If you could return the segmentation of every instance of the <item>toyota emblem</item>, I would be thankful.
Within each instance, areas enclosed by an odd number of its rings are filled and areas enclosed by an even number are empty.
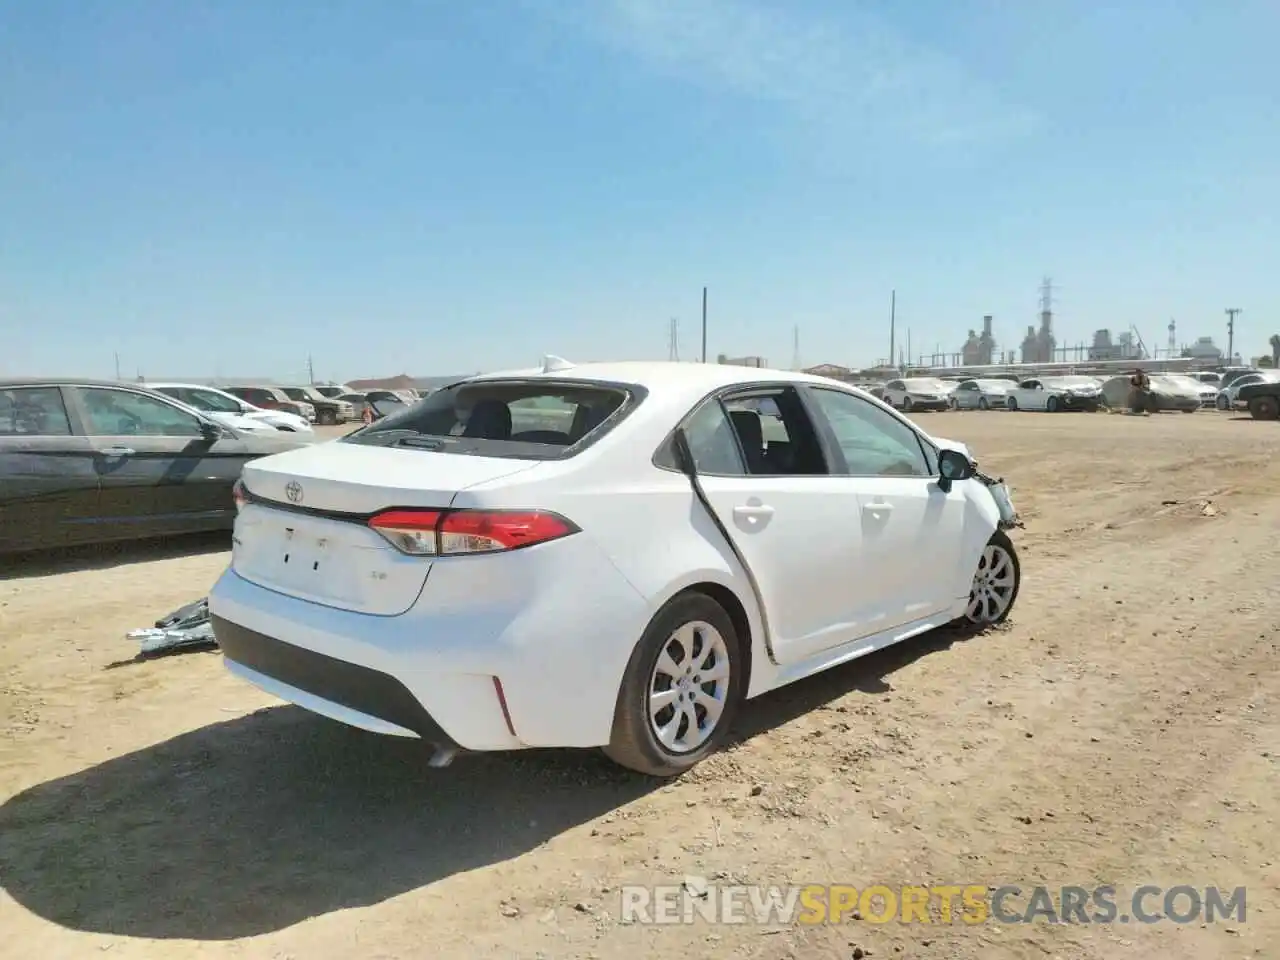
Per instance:
[[[301,503],[303,499],[303,489],[300,483],[296,481],[290,481],[285,488],[285,493],[289,501],[296,504]]]

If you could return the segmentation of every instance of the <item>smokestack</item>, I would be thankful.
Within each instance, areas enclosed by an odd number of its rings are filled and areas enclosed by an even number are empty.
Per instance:
[[[983,334],[986,336],[992,336],[993,317],[990,314],[983,317]]]

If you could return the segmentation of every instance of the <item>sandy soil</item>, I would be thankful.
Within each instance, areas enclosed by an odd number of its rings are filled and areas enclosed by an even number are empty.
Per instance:
[[[1210,412],[1154,417],[947,413],[923,421],[932,431],[969,442],[989,469],[1007,475],[1028,524],[1018,535],[1026,581],[1011,625],[982,636],[932,635],[748,704],[731,747],[679,782],[660,786],[615,770],[592,753],[560,752],[462,758],[447,770],[429,770],[413,745],[363,734],[275,703],[226,675],[215,652],[136,663],[122,634],[203,593],[227,560],[222,540],[74,555],[0,572],[0,924],[2,957],[255,958],[595,957],[912,958],[1280,957],[1280,726],[1276,572],[1280,557],[1280,428]],[[751,883],[1114,885],[1248,886],[1246,923],[1127,925],[877,925],[857,918],[837,927],[653,926],[619,923],[620,885],[678,883],[688,874]]]

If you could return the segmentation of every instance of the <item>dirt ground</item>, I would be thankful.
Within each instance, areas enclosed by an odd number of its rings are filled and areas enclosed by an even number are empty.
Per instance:
[[[466,757],[434,771],[414,744],[360,733],[278,703],[226,675],[215,652],[136,662],[123,634],[202,594],[227,561],[225,538],[55,558],[0,570],[0,957],[284,959],[523,957],[937,958],[941,959],[1280,957],[1280,638],[1276,572],[1280,565],[1280,427],[1221,413],[1151,416],[971,413],[925,415],[926,429],[970,444],[988,470],[1007,476],[1027,525],[1015,535],[1024,563],[1024,589],[1010,625],[977,637],[930,635],[747,704],[730,747],[678,782],[660,785],[617,771],[590,751]],[[874,924],[862,917],[837,926],[653,925],[620,922],[622,884],[676,884],[689,874],[727,883],[1070,885],[1248,887],[1246,922],[1073,925]]]

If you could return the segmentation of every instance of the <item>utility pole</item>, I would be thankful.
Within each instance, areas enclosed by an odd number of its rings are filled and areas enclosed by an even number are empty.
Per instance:
[[[707,361],[707,287],[704,286],[702,292],[702,321],[701,334],[702,338],[701,349],[701,360],[704,365]]]
[[[1235,318],[1242,310],[1238,308],[1229,308],[1225,311],[1228,317],[1228,322],[1227,326],[1228,336],[1227,366],[1234,365],[1235,357],[1233,345]]]
[[[797,324],[793,329],[793,349],[792,366],[793,370],[799,371],[801,367],[800,340],[800,332]]]
[[[315,379],[313,361],[311,356],[309,353],[307,361],[309,381],[310,386],[316,383]]]
[[[911,333],[908,328],[907,335],[907,346],[906,351],[907,365],[909,368],[912,364],[911,339]]]
[[[115,377],[116,381],[121,381],[120,360],[118,351],[114,353],[115,371]]]
[[[889,363],[890,368],[894,365],[895,355],[895,335],[896,313],[896,289],[891,292],[891,315],[890,338]]]
[[[677,318],[671,318],[669,329],[669,361],[679,361],[679,322]]]

